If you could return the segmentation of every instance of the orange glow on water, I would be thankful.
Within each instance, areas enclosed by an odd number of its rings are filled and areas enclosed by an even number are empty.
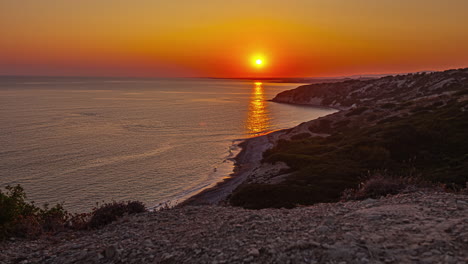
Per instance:
[[[246,124],[246,133],[255,136],[265,133],[270,127],[270,120],[268,108],[265,99],[263,84],[262,82],[255,82],[252,90],[250,99],[249,108]]]

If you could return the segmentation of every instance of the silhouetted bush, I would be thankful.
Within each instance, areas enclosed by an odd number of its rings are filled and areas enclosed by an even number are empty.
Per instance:
[[[348,189],[343,192],[342,199],[347,200],[359,200],[369,198],[379,198],[391,194],[396,194],[403,190],[405,186],[401,179],[387,177],[377,174],[372,177],[361,183],[357,189]]]
[[[30,203],[26,202],[26,195],[23,188],[19,185],[13,187],[9,186],[5,187],[7,193],[3,193],[0,189],[0,240],[4,239],[11,236],[28,237],[37,237],[46,232],[54,232],[63,230],[69,215],[64,209],[62,205],[58,204],[49,209],[47,204],[42,208],[35,206],[33,202]]]
[[[92,213],[92,216],[89,222],[89,228],[98,228],[108,224],[112,222],[125,215],[145,212],[146,210],[145,205],[138,201],[118,202],[113,202],[104,204],[98,208],[95,208]]]
[[[450,191],[445,184],[435,183],[426,180],[420,176],[394,177],[379,173],[376,173],[359,184],[357,188],[352,188],[344,190],[341,198],[343,201],[354,200],[361,200],[369,198],[380,198],[388,195],[392,195],[404,192],[410,192],[420,190],[428,190],[426,189],[441,191]],[[458,188],[457,191],[462,191],[462,188]]]
[[[99,228],[127,214],[134,214],[147,211],[144,204],[138,201],[120,202],[109,203],[93,209],[92,213],[71,214],[66,211],[60,203],[50,208],[46,203],[42,208],[35,205],[34,202],[27,202],[24,190],[20,185],[15,186],[7,186],[5,193],[0,190],[0,241],[12,236],[30,238],[36,238],[44,234],[51,234],[68,229],[80,229]]]

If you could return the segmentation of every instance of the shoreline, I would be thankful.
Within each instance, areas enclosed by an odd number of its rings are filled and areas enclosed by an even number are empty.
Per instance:
[[[283,101],[279,101],[272,99],[268,100],[265,101],[267,101],[282,104],[290,105],[303,106],[315,108],[329,109],[333,109],[339,111],[347,110],[351,108],[352,107],[334,106],[330,105],[326,105],[307,103],[296,103]],[[311,120],[307,121],[304,122],[306,122],[313,121]]]
[[[243,140],[238,146],[242,150],[233,158],[234,162],[234,171],[226,178],[212,187],[203,190],[197,194],[194,195],[179,203],[176,207],[210,205],[217,205],[225,203],[227,199],[238,186],[245,182],[248,177],[261,163],[264,151],[272,147],[274,140],[272,135],[283,133],[288,129],[281,130],[273,131],[272,132]]]
[[[234,170],[228,177],[217,183],[213,186],[205,189],[177,204],[176,207],[210,205],[222,205],[226,203],[228,198],[237,187],[246,182],[250,176],[258,177],[257,172],[265,170],[262,166],[263,153],[274,146],[279,139],[288,139],[293,135],[305,132],[315,136],[327,136],[324,134],[313,133],[307,130],[308,124],[320,118],[317,118],[300,124],[291,128],[273,131],[266,134],[246,139],[237,145],[242,149],[234,158]],[[269,165],[266,167],[273,167],[273,165]]]
[[[304,131],[303,125],[321,118],[322,117],[303,122],[290,128],[277,130],[261,135],[246,139],[237,145],[241,150],[234,158],[234,168],[232,173],[227,177],[213,186],[202,190],[198,193],[187,198],[175,206],[176,207],[210,205],[218,205],[225,204],[232,193],[237,187],[246,182],[249,177],[262,165],[263,153],[275,145],[278,140],[284,136],[288,137],[289,133],[294,130],[303,131],[318,136],[323,136],[322,134],[318,134],[308,131]],[[277,101],[272,99],[266,101],[283,104],[287,104],[305,106],[309,106],[315,108],[324,108],[337,110],[333,114],[348,109],[347,107],[331,106],[312,104],[299,104]]]

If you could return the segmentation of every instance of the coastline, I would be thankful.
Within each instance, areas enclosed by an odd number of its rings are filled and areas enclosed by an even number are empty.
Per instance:
[[[270,99],[271,100],[267,100],[267,101],[276,103],[289,105],[304,106],[316,108],[329,109],[333,109],[339,111],[347,110],[351,108],[349,107],[347,107],[335,105],[325,105],[313,103],[297,103],[285,101]]]
[[[264,151],[270,148],[273,144],[269,138],[271,134],[280,132],[285,130],[278,130],[280,131],[275,131],[268,134],[246,139],[237,145],[242,149],[234,158],[234,171],[226,178],[223,181],[219,182],[214,186],[206,189],[188,198],[176,206],[178,207],[204,205],[216,205],[224,203],[231,193],[246,180],[249,175],[259,166]]]
[[[287,166],[276,166],[272,164],[262,164],[263,153],[274,146],[281,139],[288,140],[294,135],[302,133],[307,133],[316,136],[327,136],[327,134],[312,133],[308,129],[310,123],[323,117],[321,117],[300,124],[291,128],[273,131],[269,133],[246,139],[237,145],[242,149],[234,158],[234,171],[226,178],[212,187],[205,189],[198,193],[177,204],[176,207],[210,205],[221,205],[226,203],[229,197],[236,188],[242,184],[251,180],[270,180],[275,177],[280,178],[285,175],[280,174],[281,170],[287,169]]]
[[[290,169],[286,163],[280,164],[261,163],[265,151],[274,146],[279,141],[311,136],[327,137],[336,130],[360,127],[371,127],[389,122],[396,118],[398,119],[405,118],[428,108],[434,108],[433,104],[444,105],[449,104],[447,92],[442,92],[441,79],[448,80],[452,83],[464,83],[465,70],[435,73],[427,76],[423,75],[408,75],[397,77],[387,77],[373,80],[345,82],[330,84],[313,84],[282,92],[269,101],[279,103],[329,108],[336,110],[334,113],[305,122],[291,128],[272,132],[268,134],[248,139],[238,145],[243,149],[235,158],[234,171],[230,177],[210,188],[206,189],[182,202],[180,206],[189,205],[212,205],[221,204],[227,200],[232,192],[243,183],[278,184],[288,176],[286,172]],[[382,87],[389,87],[397,89],[396,93],[387,94]],[[398,109],[394,109],[402,100],[417,103],[400,106]],[[425,81],[423,86],[417,85],[416,81],[421,79]],[[454,81],[454,73],[458,73],[459,82]],[[459,96],[464,95],[460,90]]]
[[[308,130],[309,124],[323,117],[321,117],[304,122],[290,128],[273,131],[266,134],[257,136],[243,140],[238,146],[242,149],[234,158],[234,171],[227,177],[213,186],[205,189],[196,194],[189,197],[176,205],[175,207],[209,205],[216,205],[225,204],[232,193],[236,188],[247,181],[250,176],[259,176],[254,174],[257,170],[264,174],[275,170],[279,171],[286,167],[276,168],[272,165],[261,168],[261,162],[264,152],[274,146],[279,139],[290,139],[291,134],[307,133],[316,136],[328,136],[325,134],[320,134],[314,133]],[[316,108],[324,108],[337,110],[330,115],[349,109],[349,107],[333,106],[322,105],[309,103],[310,104],[301,104],[270,99],[266,101],[284,104],[308,106]],[[273,175],[279,177],[284,175]]]

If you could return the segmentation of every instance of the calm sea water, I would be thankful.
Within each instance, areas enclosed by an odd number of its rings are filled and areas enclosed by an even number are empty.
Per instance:
[[[257,83],[245,81],[198,79],[143,79],[0,77],[0,187],[19,183],[25,188],[29,199],[41,203],[47,202],[51,203],[64,202],[65,207],[73,211],[88,211],[96,202],[116,200],[140,200],[151,206],[169,200],[181,200],[227,177],[232,169],[232,162],[226,161],[236,153],[233,142],[278,129],[288,128],[309,120],[332,113],[332,109],[326,109],[279,104],[265,101],[283,90],[295,88],[298,84]]]

